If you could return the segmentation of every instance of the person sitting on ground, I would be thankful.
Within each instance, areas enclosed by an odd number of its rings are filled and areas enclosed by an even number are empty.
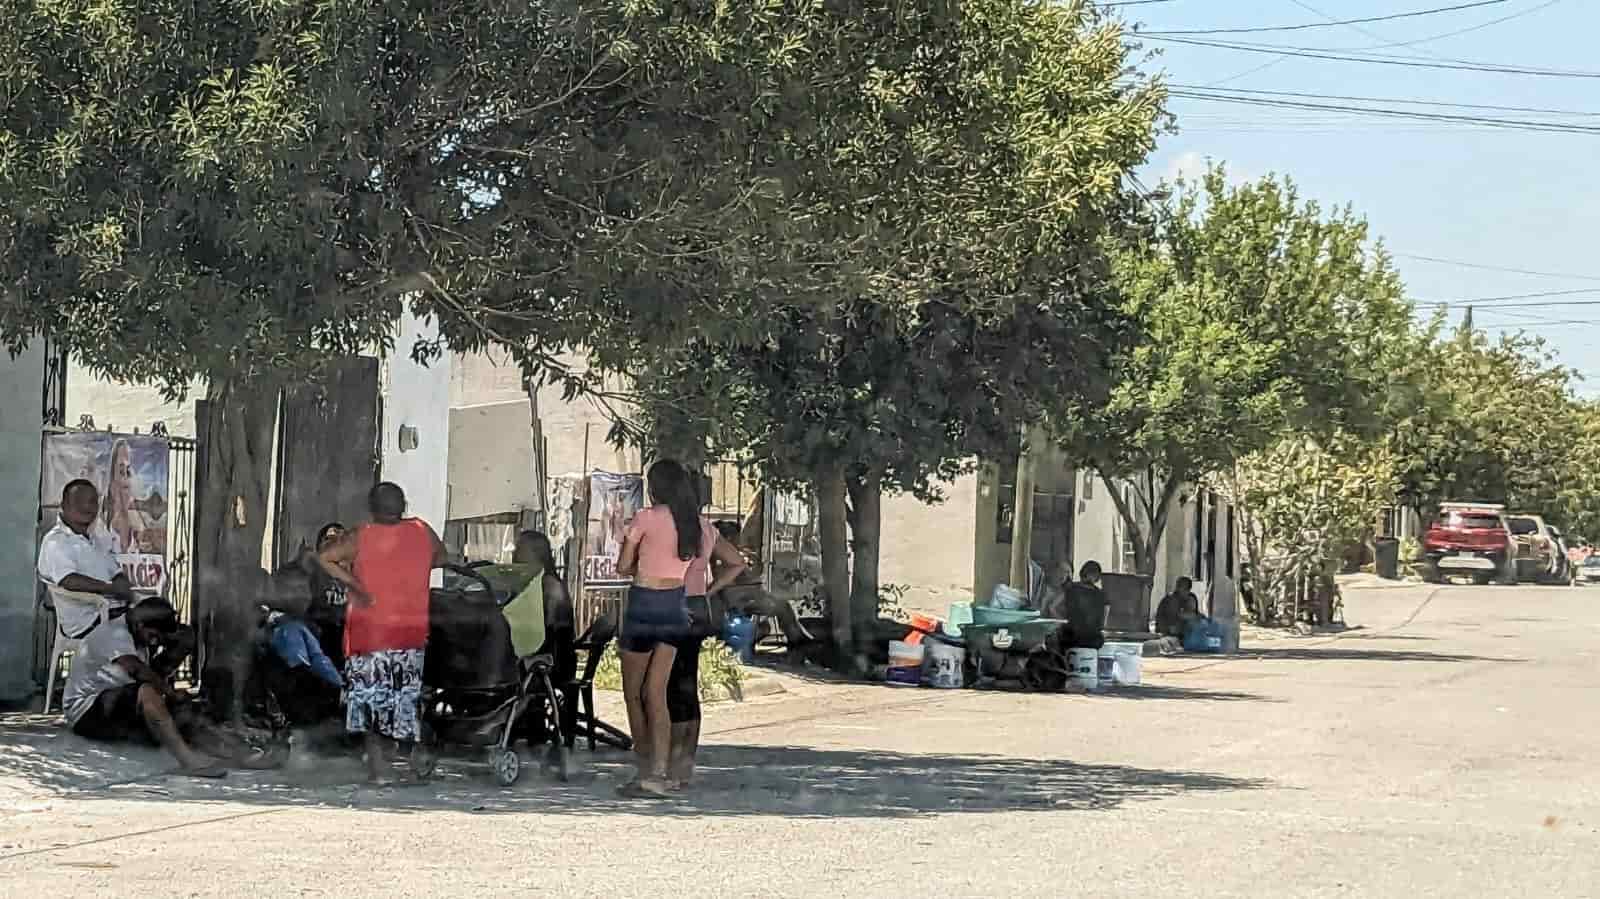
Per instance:
[[[387,785],[396,742],[415,745],[421,738],[420,706],[426,641],[428,636],[431,571],[448,563],[448,552],[433,528],[421,519],[406,516],[407,502],[401,487],[384,481],[368,492],[372,519],[317,556],[324,573],[346,586],[349,603],[345,635],[347,701],[345,726],[350,733],[363,735],[370,783]],[[414,757],[408,781],[421,780]]]
[[[98,489],[89,481],[78,478],[65,485],[61,498],[59,522],[46,534],[40,546],[37,563],[37,575],[47,584],[69,593],[82,595],[81,601],[73,602],[70,598],[57,596],[56,610],[58,627],[63,635],[75,639],[84,639],[100,622],[100,604],[94,597],[103,597],[111,608],[127,607],[135,600],[132,585],[112,551],[110,543],[92,532],[101,508]]]
[[[343,583],[327,576],[320,566],[313,564],[310,573],[310,598],[304,617],[313,628],[323,650],[337,670],[342,670],[344,661],[343,646],[347,607],[346,588]],[[340,522],[330,522],[319,529],[314,545],[314,553],[320,553],[336,545],[346,535],[346,528]]]
[[[1078,581],[1067,586],[1065,593],[1064,608],[1071,648],[1098,649],[1104,644],[1104,629],[1110,603],[1101,587],[1102,569],[1097,561],[1090,560],[1081,567]]]
[[[185,774],[212,779],[224,776],[225,770],[193,748],[184,733],[192,734],[198,723],[185,699],[152,664],[152,652],[168,643],[179,642],[180,628],[174,609],[165,600],[149,597],[130,609],[114,609],[109,620],[94,628],[76,652],[64,698],[67,721],[76,734],[93,740],[110,741],[152,738],[179,761]]]
[[[1182,638],[1191,622],[1200,618],[1199,603],[1192,589],[1193,583],[1189,577],[1179,577],[1175,583],[1174,589],[1163,598],[1158,605],[1156,616],[1156,631],[1159,636]]]

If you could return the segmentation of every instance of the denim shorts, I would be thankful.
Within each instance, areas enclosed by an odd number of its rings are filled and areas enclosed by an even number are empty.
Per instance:
[[[619,649],[629,652],[652,652],[659,644],[674,644],[686,637],[690,628],[690,623],[684,588],[653,589],[636,586],[629,587],[619,638]]]

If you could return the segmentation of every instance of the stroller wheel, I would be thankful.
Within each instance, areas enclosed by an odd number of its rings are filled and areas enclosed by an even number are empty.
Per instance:
[[[492,765],[496,780],[501,786],[508,787],[516,783],[520,776],[521,761],[515,750],[507,749],[495,752],[492,761]]]

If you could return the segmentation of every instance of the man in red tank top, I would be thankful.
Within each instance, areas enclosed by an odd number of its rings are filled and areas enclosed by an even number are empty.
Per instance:
[[[386,482],[376,485],[368,495],[372,519],[318,555],[326,575],[346,585],[348,601],[345,635],[346,727],[352,733],[364,733],[370,780],[386,783],[396,741],[413,743],[420,739],[420,704],[425,643],[427,639],[431,571],[447,563],[447,552],[436,532],[423,520],[406,517],[406,497],[399,486]]]

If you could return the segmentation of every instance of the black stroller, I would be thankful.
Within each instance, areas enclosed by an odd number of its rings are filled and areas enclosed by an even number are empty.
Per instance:
[[[424,667],[423,706],[423,741],[418,769],[425,776],[434,769],[439,747],[464,747],[482,749],[498,783],[509,787],[520,778],[521,761],[513,746],[518,737],[547,744],[546,765],[563,780],[567,772],[566,746],[561,733],[561,695],[551,683],[554,658],[544,655],[517,658],[502,608],[516,597],[497,593],[486,578],[469,567],[446,568],[444,587],[431,592],[429,634]]]

